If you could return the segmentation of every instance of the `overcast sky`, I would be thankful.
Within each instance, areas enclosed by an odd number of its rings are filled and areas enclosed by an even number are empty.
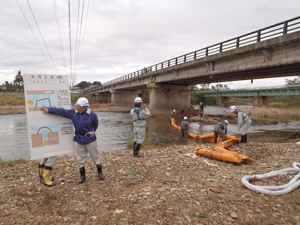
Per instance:
[[[80,30],[83,0],[80,1],[79,21],[77,17],[78,13],[78,0],[71,0],[71,38],[72,70],[70,64],[70,45],[68,7],[68,0],[1,0],[0,19],[0,51],[0,83],[7,81],[12,82],[19,70],[25,74],[58,74],[65,74],[76,73],[77,83],[81,81],[101,81],[102,83],[152,65],[244,34],[299,16],[300,0],[167,0],[85,0],[82,26]],[[285,78],[266,80],[255,80],[253,84],[248,81],[232,82],[228,83],[231,88],[284,85]],[[55,14],[58,15],[59,28],[58,30]],[[35,16],[35,21],[30,10],[28,2]],[[23,15],[23,11],[31,28],[30,29]],[[53,9],[56,1],[57,11]],[[60,29],[61,39],[58,34]]]

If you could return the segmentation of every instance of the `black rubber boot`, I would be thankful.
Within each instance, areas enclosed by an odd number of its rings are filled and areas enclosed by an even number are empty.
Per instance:
[[[135,154],[135,149],[137,142],[134,142],[133,145],[133,157]]]
[[[137,143],[135,148],[134,151],[134,157],[143,157],[143,155],[139,154],[139,150],[141,146],[142,145]]]
[[[245,135],[241,135],[241,139],[240,143],[245,143]]]
[[[247,134],[245,134],[244,137],[244,143],[247,143]]]
[[[218,135],[217,133],[214,133],[214,143],[216,144],[217,143]]]
[[[104,180],[104,176],[102,172],[102,166],[101,165],[97,165],[98,175],[98,176],[100,180]]]
[[[80,179],[78,183],[80,184],[85,182],[85,167],[83,167],[79,169],[80,173]]]

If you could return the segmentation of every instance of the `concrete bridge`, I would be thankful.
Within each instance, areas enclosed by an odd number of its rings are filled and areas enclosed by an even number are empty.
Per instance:
[[[101,98],[114,103],[122,102],[123,103],[133,104],[133,99],[138,95],[140,90],[145,89],[150,89],[150,103],[149,107],[152,114],[160,113],[174,109],[190,108],[192,85],[210,83],[225,82],[243,80],[251,80],[258,79],[300,75],[300,16],[292,19],[222,42],[172,59],[170,59],[112,80],[102,84],[102,86],[84,91],[84,94],[89,94],[100,95]]]
[[[269,102],[269,97],[272,96],[295,96],[300,95],[300,85],[292,85],[290,86],[270,87],[266,87],[247,89],[236,89],[217,91],[219,90],[213,91],[199,91],[203,97],[213,97],[217,98],[217,102],[219,106],[229,107],[229,97],[253,97],[253,103],[254,105],[261,104],[268,104]]]

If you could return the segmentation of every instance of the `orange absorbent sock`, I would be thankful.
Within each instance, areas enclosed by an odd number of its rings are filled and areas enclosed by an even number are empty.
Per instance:
[[[207,149],[203,147],[199,147],[195,148],[194,154],[203,156],[220,160],[239,164],[243,162],[246,163],[251,163],[253,160],[247,156],[239,153],[227,150],[227,148],[233,145],[233,144],[237,144],[241,139],[237,138],[234,136],[230,135],[226,135],[227,140],[223,142],[222,138],[223,137],[219,136],[217,141],[218,143],[214,149],[212,150]],[[213,133],[206,135],[196,135],[192,133],[188,132],[189,136],[196,139],[202,140],[206,140],[207,142],[214,143],[214,133]],[[172,126],[180,130],[180,126],[178,126],[174,123],[176,122],[174,118],[171,118],[171,122]]]

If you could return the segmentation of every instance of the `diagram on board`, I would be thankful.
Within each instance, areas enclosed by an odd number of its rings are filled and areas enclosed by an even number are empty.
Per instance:
[[[43,147],[54,145],[58,145],[59,144],[58,125],[56,124],[49,124],[51,125],[32,126],[30,128],[32,144],[32,148]]]
[[[49,107],[56,107],[55,94],[54,90],[35,91],[30,90],[32,91],[27,91],[27,106],[30,112],[35,111],[41,111],[40,108],[40,107],[44,106]]]

